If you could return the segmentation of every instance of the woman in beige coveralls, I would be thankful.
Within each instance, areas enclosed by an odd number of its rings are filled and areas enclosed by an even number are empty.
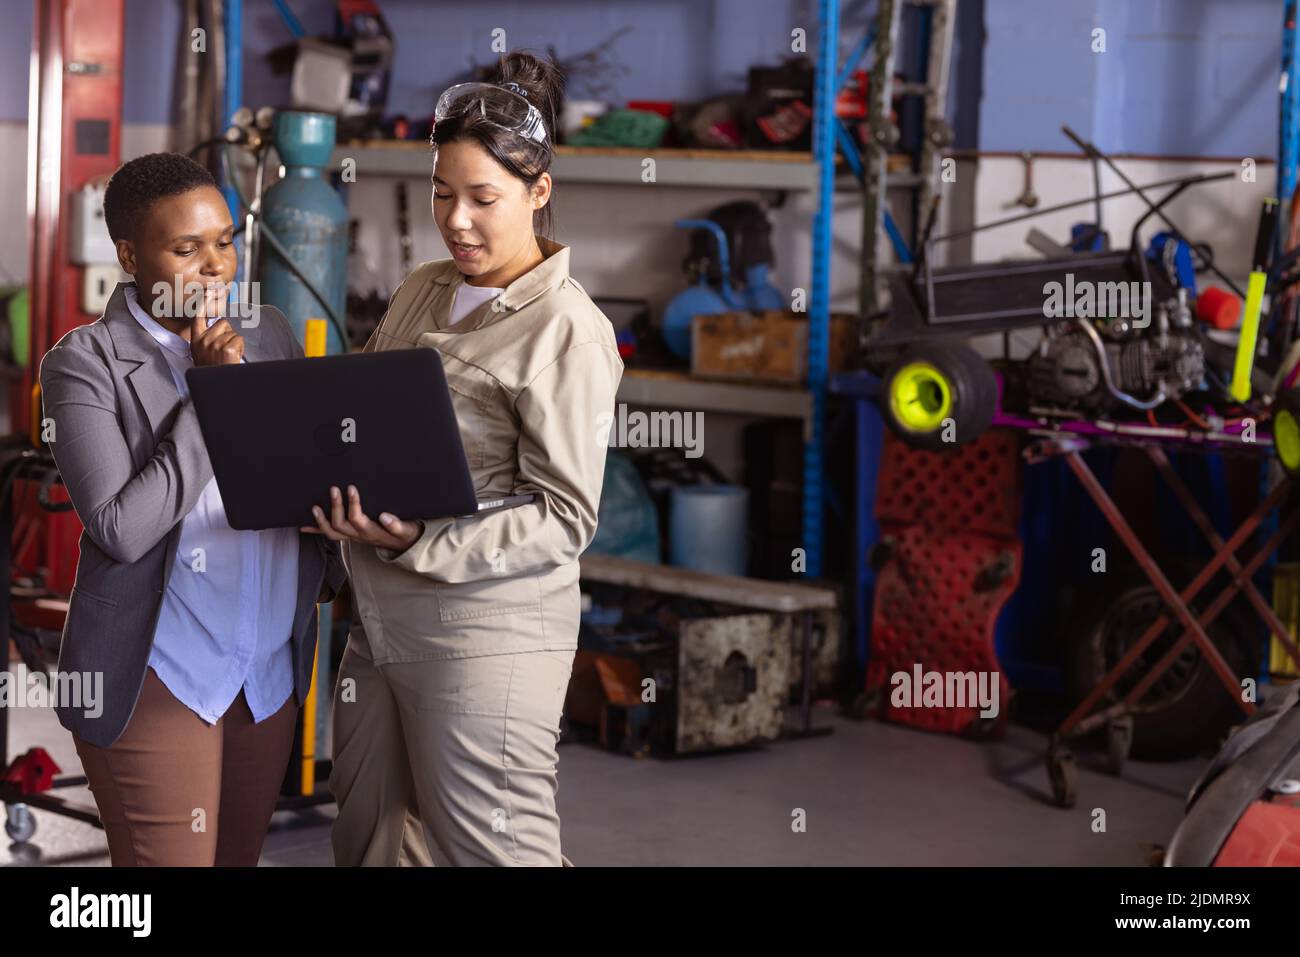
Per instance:
[[[478,498],[534,492],[535,502],[477,517],[411,520],[384,514],[368,518],[358,489],[332,490],[329,514],[317,507],[318,531],[342,541],[359,615],[343,658],[334,703],[332,788],[339,806],[332,839],[337,865],[563,864],[556,804],[559,722],[577,643],[579,612],[578,557],[594,536],[605,456],[599,417],[612,411],[622,368],[611,325],[569,273],[569,249],[534,233],[534,222],[550,200],[552,131],[560,79],[550,62],[517,53],[504,57],[494,84],[463,84],[444,93],[435,116],[432,212],[453,259],[423,263],[401,283],[365,352],[431,346],[442,356]]]

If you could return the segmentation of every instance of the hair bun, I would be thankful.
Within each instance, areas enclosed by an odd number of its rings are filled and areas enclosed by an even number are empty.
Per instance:
[[[514,51],[503,55],[492,77],[492,82],[508,89],[512,89],[524,96],[540,111],[546,125],[549,142],[554,143],[559,117],[562,113],[564,94],[564,75],[556,64],[549,57],[524,51]]]

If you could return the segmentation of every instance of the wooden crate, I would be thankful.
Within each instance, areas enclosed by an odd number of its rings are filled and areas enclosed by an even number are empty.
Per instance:
[[[692,373],[699,377],[801,386],[806,380],[808,319],[805,313],[767,311],[763,312],[732,312],[694,317],[692,327]],[[829,372],[834,373],[848,369],[856,348],[854,321],[856,317],[849,314],[831,314]]]

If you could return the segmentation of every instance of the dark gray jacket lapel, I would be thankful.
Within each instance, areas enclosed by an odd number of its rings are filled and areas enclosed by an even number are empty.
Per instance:
[[[124,361],[137,363],[137,368],[125,374],[150,423],[155,438],[159,438],[168,431],[180,399],[167,362],[158,344],[132,315],[125,296],[126,283],[119,283],[111,297],[105,311],[104,320],[112,339],[117,357]],[[233,326],[245,339],[245,357],[249,362],[288,357],[277,353],[265,354],[261,334],[265,317],[256,314],[253,321],[246,322],[237,316],[231,319]]]

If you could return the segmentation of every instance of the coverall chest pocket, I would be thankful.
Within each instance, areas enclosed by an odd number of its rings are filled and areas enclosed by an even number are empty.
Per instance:
[[[497,385],[494,380],[480,369],[444,354],[443,359],[444,369],[457,419],[459,433],[476,489],[480,487],[486,455]]]

